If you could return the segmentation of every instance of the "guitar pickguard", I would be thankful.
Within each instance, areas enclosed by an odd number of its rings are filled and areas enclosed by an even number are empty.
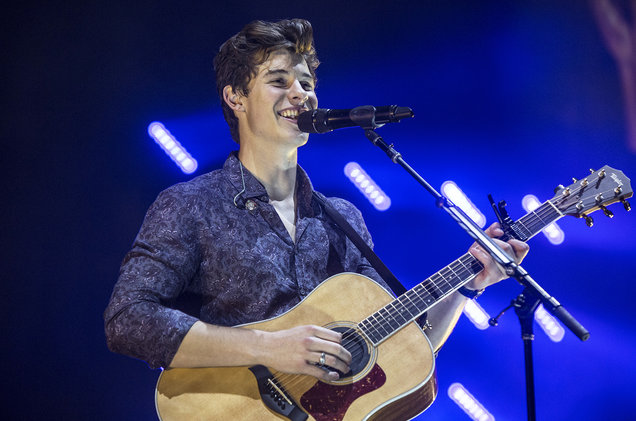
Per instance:
[[[383,386],[386,381],[386,375],[379,365],[375,364],[369,373],[363,378],[353,383],[345,385],[333,385],[321,382],[318,382],[301,397],[301,404],[305,410],[318,421],[341,421],[349,407],[356,399]]]

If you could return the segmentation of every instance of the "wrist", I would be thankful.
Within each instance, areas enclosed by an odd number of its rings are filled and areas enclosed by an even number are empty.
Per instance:
[[[248,351],[253,362],[253,364],[260,365],[268,365],[269,363],[268,357],[270,357],[269,348],[270,350],[270,344],[272,337],[272,333],[267,331],[256,330],[252,330],[256,338],[255,342],[255,346],[251,347]]]
[[[472,289],[468,288],[465,286],[461,286],[457,291],[462,295],[467,298],[471,299],[475,299],[481,295],[484,291],[486,289]]]

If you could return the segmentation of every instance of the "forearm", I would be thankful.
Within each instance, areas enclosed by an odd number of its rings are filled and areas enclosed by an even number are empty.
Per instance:
[[[448,338],[455,326],[461,314],[467,300],[464,296],[457,292],[454,292],[436,305],[428,311],[427,318],[429,324],[431,328],[427,329],[426,333],[436,353]]]
[[[348,365],[351,360],[351,354],[340,345],[342,338],[340,334],[322,327],[308,325],[272,332],[229,327],[216,326],[197,321],[185,336],[169,366],[174,368],[179,367],[210,367],[264,365],[282,372],[311,375],[326,381],[337,380],[339,376],[335,369],[344,372],[350,371]],[[317,364],[329,366],[326,370]]]
[[[205,367],[238,366],[261,364],[261,355],[264,348],[264,336],[266,332],[241,328],[217,326],[197,321],[192,326],[184,338],[171,362],[169,367]]]

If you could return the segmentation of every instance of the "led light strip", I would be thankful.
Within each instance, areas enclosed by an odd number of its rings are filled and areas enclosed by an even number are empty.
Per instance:
[[[490,318],[490,315],[474,300],[468,300],[463,310],[463,314],[467,316],[468,318],[478,329],[483,330],[487,329],[490,326],[488,322]]]
[[[477,208],[457,185],[452,181],[450,180],[443,183],[441,189],[444,196],[461,209],[480,227],[483,228],[486,223],[486,218],[481,211]]]
[[[494,421],[495,419],[493,415],[489,413],[481,403],[469,393],[463,385],[459,383],[452,383],[448,390],[448,395],[470,418],[476,421]]]
[[[180,168],[184,173],[189,174],[195,172],[198,166],[198,163],[164,126],[161,122],[151,122],[148,127],[148,133],[164,151]]]
[[[391,206],[391,201],[390,199],[360,166],[360,165],[354,162],[349,162],[344,169],[345,174],[350,180],[365,196],[375,208],[381,211],[387,210]]]
[[[545,309],[541,303],[537,308],[534,314],[535,320],[553,342],[559,342],[563,339],[564,335],[564,329],[554,317],[549,313]]]

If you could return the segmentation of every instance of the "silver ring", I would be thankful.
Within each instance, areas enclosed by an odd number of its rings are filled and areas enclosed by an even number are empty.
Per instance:
[[[326,356],[325,352],[322,352],[320,357],[319,364],[319,365],[324,366],[326,362]]]

